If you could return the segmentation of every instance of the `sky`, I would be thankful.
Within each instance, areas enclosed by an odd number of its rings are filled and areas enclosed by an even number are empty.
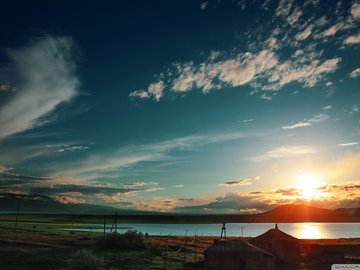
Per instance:
[[[257,213],[288,203],[307,204],[324,208],[360,207],[360,1],[291,0],[189,1],[178,0],[130,1],[27,1],[4,1],[0,27],[0,193],[37,194],[49,196],[62,203],[89,203],[138,210],[183,213]]]

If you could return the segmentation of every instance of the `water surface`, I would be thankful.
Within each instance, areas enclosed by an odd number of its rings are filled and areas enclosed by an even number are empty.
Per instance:
[[[346,238],[360,238],[360,223],[278,223],[279,229],[280,229],[289,234],[302,239],[323,239]],[[119,233],[126,232],[129,228],[151,235],[187,235],[220,236],[221,232],[222,224],[144,224],[120,223],[118,231]],[[226,232],[228,236],[246,236],[255,237],[274,227],[274,223],[226,223]],[[83,231],[93,231],[102,232],[103,230],[101,224],[89,224],[89,229],[83,228],[71,228],[66,230]],[[108,227],[105,231],[109,232],[110,228]]]

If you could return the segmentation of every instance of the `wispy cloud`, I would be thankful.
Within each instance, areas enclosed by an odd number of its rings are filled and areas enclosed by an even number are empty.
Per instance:
[[[360,144],[360,142],[350,142],[346,143],[342,143],[337,145],[344,147],[348,147],[358,145]]]
[[[274,159],[287,158],[300,155],[304,155],[317,153],[318,151],[315,147],[303,145],[297,146],[299,145],[291,145],[289,146],[282,146],[269,151],[259,156],[253,157],[252,160],[255,161],[260,162],[269,160]]]
[[[329,117],[328,115],[321,113],[320,113],[307,120],[305,119],[306,120],[293,124],[284,126],[281,128],[286,130],[289,129],[294,129],[309,126],[315,123],[319,123],[324,121],[328,119]],[[331,104],[329,109],[328,107],[327,110],[330,109],[331,109]]]
[[[8,65],[9,69],[13,71],[12,77],[16,78],[12,84],[16,86],[16,93],[8,102],[4,104],[0,110],[0,127],[1,125],[0,138],[33,128],[44,122],[41,118],[43,118],[51,112],[61,103],[70,101],[76,95],[79,84],[79,81],[75,74],[75,66],[72,57],[72,51],[73,43],[71,39],[66,37],[55,37],[47,36],[40,38],[34,39],[29,46],[17,49],[13,49],[9,50],[9,56],[11,61]]]
[[[283,126],[282,129],[294,129],[302,127],[310,126],[312,124],[308,122],[299,122],[291,125]]]
[[[228,181],[224,182],[219,184],[219,186],[230,187],[246,185],[250,185],[251,184],[253,180],[257,180],[261,178],[258,176],[253,179],[254,178],[248,178],[236,180]]]
[[[155,143],[141,144],[124,146],[111,153],[92,155],[75,164],[73,163],[66,165],[66,171],[75,174],[86,174],[106,172],[110,172],[116,170],[123,169],[134,165],[143,162],[157,161],[169,159],[170,153],[175,150],[186,151],[190,151],[206,145],[219,143],[227,141],[231,141],[249,137],[259,136],[258,134],[238,132],[232,133],[221,133],[202,135],[195,135],[177,138]]]

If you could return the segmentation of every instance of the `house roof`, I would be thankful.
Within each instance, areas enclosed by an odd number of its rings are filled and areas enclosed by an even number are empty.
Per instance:
[[[282,231],[276,227],[276,228],[268,230],[268,231],[254,238],[253,240],[269,240],[273,239],[282,240],[289,240],[298,241],[299,239],[288,234]]]
[[[230,240],[222,239],[215,242],[214,245],[206,249],[206,252],[210,251],[213,252],[259,252],[264,254],[268,256],[274,257],[274,255],[245,241],[237,240]]]

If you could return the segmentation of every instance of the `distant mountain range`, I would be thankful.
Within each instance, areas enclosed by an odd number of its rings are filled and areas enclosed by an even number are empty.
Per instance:
[[[266,212],[258,214],[248,214],[244,215],[224,214],[220,215],[216,214],[207,215],[201,214],[192,214],[188,215],[168,213],[167,214],[161,213],[122,209],[104,206],[89,204],[73,204],[71,203],[65,204],[43,195],[30,195],[24,194],[2,193],[0,196],[0,213],[16,213],[18,206],[21,213],[52,214],[101,215],[112,215],[117,211],[119,215],[135,220],[147,220],[155,222],[159,221],[170,222],[183,222],[187,223],[208,222],[214,222],[218,223],[225,222],[297,222],[360,222],[360,208],[343,208],[332,210],[302,205],[283,205]]]

